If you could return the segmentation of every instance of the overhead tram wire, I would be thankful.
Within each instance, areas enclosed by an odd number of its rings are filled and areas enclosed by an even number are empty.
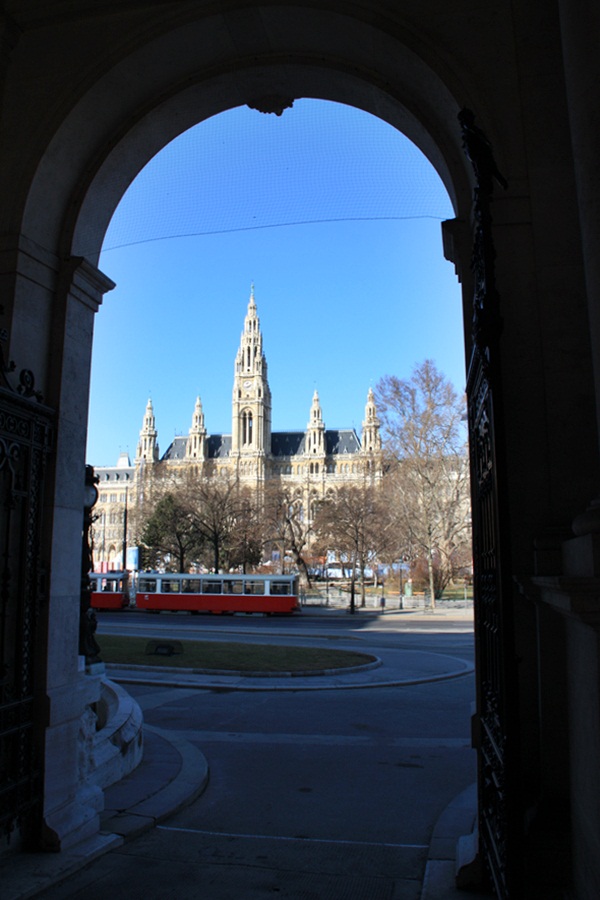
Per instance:
[[[202,236],[210,236],[243,232],[308,225],[327,224],[350,222],[397,221],[405,221],[431,219],[437,221],[443,221],[445,217],[427,214],[414,216],[387,216],[349,217],[307,220],[259,225],[253,225],[230,228],[165,235],[141,239],[102,248],[102,253],[155,242]]]

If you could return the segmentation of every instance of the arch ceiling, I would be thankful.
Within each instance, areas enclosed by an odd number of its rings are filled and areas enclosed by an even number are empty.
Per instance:
[[[245,104],[262,111],[279,113],[296,98],[313,98],[349,104],[380,117],[412,140],[431,161],[445,184],[458,216],[468,216],[471,199],[468,169],[463,156],[456,116],[460,105],[440,77],[410,46],[364,22],[336,12],[280,5],[233,11],[180,23],[151,36],[133,48],[116,45],[101,74],[83,85],[40,160],[24,205],[22,228],[26,235],[59,257],[82,256],[97,264],[104,233],[122,195],[144,165],[168,143],[188,128],[218,113]]]

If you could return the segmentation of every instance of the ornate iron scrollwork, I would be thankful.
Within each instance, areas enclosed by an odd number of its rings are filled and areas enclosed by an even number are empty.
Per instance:
[[[36,628],[40,610],[46,594],[46,566],[40,554],[43,513],[43,487],[47,461],[53,445],[53,413],[40,403],[40,398],[33,389],[33,376],[21,382],[22,390],[9,386],[5,374],[15,370],[14,364],[6,365],[0,347],[0,656],[2,663],[0,674],[0,835],[8,837],[17,830],[26,843],[34,833],[42,795],[42,766],[33,730],[36,659]],[[37,403],[30,402],[36,396]]]
[[[502,399],[499,346],[502,328],[500,301],[495,282],[495,260],[491,208],[495,183],[507,189],[507,182],[497,168],[490,142],[476,124],[474,114],[465,108],[459,115],[464,150],[473,167],[476,183],[473,201],[474,236],[471,266],[474,278],[472,334],[472,351],[467,381],[473,510],[473,527],[475,630],[477,662],[477,707],[481,738],[479,750],[479,830],[481,850],[498,897],[506,900],[516,894],[517,819],[515,726],[516,704],[513,630],[505,504],[502,488],[505,477],[501,404]]]
[[[28,369],[22,369],[19,374],[19,383],[15,389],[7,376],[16,371],[16,364],[12,361],[6,362],[4,354],[3,344],[7,341],[8,337],[6,329],[0,329],[0,386],[10,391],[15,391],[22,396],[26,398],[35,398],[39,403],[43,402],[43,395],[35,389],[35,378],[33,372]]]
[[[474,114],[468,109],[463,109],[458,116],[462,131],[462,142],[465,153],[473,167],[476,181],[473,210],[475,226],[471,266],[474,277],[474,287],[472,333],[473,349],[480,357],[480,362],[489,377],[489,369],[491,350],[501,334],[502,323],[499,310],[499,300],[495,283],[495,251],[492,233],[491,206],[495,182],[506,189],[508,184],[500,172],[495,161],[491,144],[481,129],[476,126]]]

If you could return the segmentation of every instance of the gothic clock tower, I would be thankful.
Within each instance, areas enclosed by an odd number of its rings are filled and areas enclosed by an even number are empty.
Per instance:
[[[249,303],[240,344],[235,363],[232,410],[232,443],[231,456],[240,460],[263,458],[271,453],[271,395],[267,375],[267,364],[262,348],[262,337],[254,294],[254,285],[252,285]]]

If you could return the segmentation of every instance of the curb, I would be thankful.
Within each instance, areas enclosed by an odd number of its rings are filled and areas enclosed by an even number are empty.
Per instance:
[[[156,792],[123,809],[105,810],[101,825],[101,834],[114,834],[126,841],[137,837],[180,810],[198,798],[206,788],[209,778],[209,769],[207,761],[203,753],[191,743],[178,735],[174,735],[168,731],[144,723],[144,731],[154,734],[170,744],[180,756],[180,767],[175,777],[161,786]],[[130,774],[132,779],[136,779],[136,769]],[[144,778],[143,773],[137,773],[138,778]],[[118,790],[118,783],[113,786],[113,791]]]
[[[465,891],[456,887],[456,875],[459,856],[459,843],[474,836],[477,823],[477,785],[474,783],[453,799],[437,820],[431,838],[420,900],[460,900],[465,897]],[[469,900],[492,900],[493,895],[489,893],[468,890]]]
[[[259,670],[257,671],[175,667],[161,666],[147,666],[132,664],[106,664],[107,669],[129,672],[150,672],[155,670],[172,675],[183,674],[187,676],[196,675],[207,675],[213,677],[261,678],[269,679],[320,676],[336,676],[344,674],[353,674],[378,668],[383,664],[381,659],[370,654],[373,658],[371,662],[355,666],[291,671],[277,671],[267,672]]]
[[[2,887],[2,900],[24,900],[41,895],[48,889],[80,871],[97,859],[149,830],[199,797],[208,783],[209,773],[208,763],[202,752],[185,739],[158,728],[144,724],[144,731],[153,733],[170,744],[179,756],[180,764],[176,774],[168,783],[163,782],[153,794],[122,810],[106,810],[101,819],[101,829],[99,833],[59,853],[30,853],[10,858],[10,866],[0,866],[0,876]],[[145,779],[144,773],[139,771],[143,762],[123,780]],[[117,792],[119,781],[111,789]]]
[[[461,659],[447,657],[460,665],[442,672],[410,677],[383,677],[379,680],[343,683],[344,676],[353,674],[350,668],[325,671],[321,674],[330,680],[326,683],[310,684],[300,682],[301,672],[290,675],[275,672],[264,678],[264,673],[255,679],[257,683],[252,684],[249,673],[231,673],[220,670],[211,670],[207,673],[200,674],[195,670],[165,668],[157,666],[147,667],[129,667],[112,664],[107,665],[112,680],[124,684],[152,685],[220,691],[240,691],[247,692],[270,691],[309,691],[370,689],[405,686],[438,682],[466,676],[474,673],[474,664]],[[380,661],[360,667],[354,674],[386,666]],[[281,683],[275,683],[279,676]],[[320,674],[313,671],[311,675]]]

